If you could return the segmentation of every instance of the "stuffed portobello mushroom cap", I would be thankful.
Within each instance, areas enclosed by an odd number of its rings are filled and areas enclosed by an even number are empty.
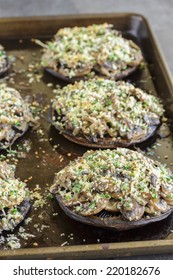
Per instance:
[[[51,191],[56,197],[61,207],[66,213],[70,217],[82,222],[99,227],[114,228],[112,229],[123,230],[136,227],[141,226],[164,219],[172,212],[173,206],[173,175],[169,169],[164,165],[149,158],[138,152],[123,148],[118,148],[115,150],[106,150],[88,151],[82,156],[71,162],[63,169],[55,175],[54,183],[51,187]]]
[[[18,91],[12,88],[8,87],[4,84],[1,84],[0,87],[0,149],[5,149],[7,148],[14,143],[16,139],[17,139],[21,136],[28,130],[29,126],[30,126],[34,125],[36,121],[32,115],[29,104],[23,100],[23,99]]]
[[[15,178],[15,167],[12,165],[10,165],[5,162],[0,162],[0,234],[4,231],[13,231],[16,226],[24,219],[30,207],[30,194],[28,188],[27,190],[26,184],[18,179]]]
[[[123,148],[136,143],[140,143],[146,140],[154,134],[161,122],[161,118],[164,112],[163,106],[158,98],[152,95],[150,95],[141,89],[137,88],[131,84],[121,81],[117,82],[106,79],[98,78],[85,81],[76,82],[74,85],[68,85],[62,89],[58,89],[57,94],[52,102],[50,112],[50,119],[52,123],[65,137],[74,142],[82,145],[91,147],[112,148],[119,146]]]
[[[132,41],[124,38],[122,36],[118,31],[113,29],[113,25],[105,23],[98,25],[91,25],[87,27],[75,27],[71,28],[69,27],[60,29],[54,37],[53,40],[44,45],[44,53],[41,60],[42,66],[49,72],[55,76],[67,82],[73,82],[82,79],[87,79],[96,73],[109,78],[118,79],[124,78],[136,70],[143,58],[140,48]]]

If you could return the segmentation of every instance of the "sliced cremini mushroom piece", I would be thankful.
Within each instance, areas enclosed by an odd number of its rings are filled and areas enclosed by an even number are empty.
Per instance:
[[[141,205],[134,200],[131,201],[132,205],[132,206],[128,208],[123,205],[122,206],[120,209],[120,211],[123,217],[128,220],[131,221],[135,221],[140,220],[143,215],[145,211],[145,207],[142,205]]]
[[[106,211],[115,212],[119,212],[119,208],[118,207],[119,201],[115,199],[111,199],[107,201],[106,204],[105,209]]]
[[[162,213],[165,212],[170,209],[170,207],[167,203],[166,200],[162,199],[158,199],[152,200],[152,199],[148,202],[147,206],[150,207],[150,206],[154,208],[155,211],[158,211]]]
[[[84,203],[83,202],[82,207],[80,211],[80,215],[84,216],[88,216],[95,215],[99,213],[104,209],[105,209],[106,204],[106,200],[104,199],[99,199],[99,201],[94,200],[89,202]]]
[[[171,193],[167,195],[164,197],[164,199],[167,203],[168,205],[173,206],[173,193]]]
[[[78,205],[79,203],[82,204],[80,203],[85,203],[89,200],[85,198],[87,197],[81,196],[76,196],[71,199],[67,199],[69,200],[62,199],[63,202],[65,206],[71,207],[74,206]]]
[[[157,176],[155,174],[151,173],[150,177],[151,181],[151,183],[155,188],[157,185]]]
[[[101,182],[97,182],[97,183],[93,185],[93,189],[99,192],[105,192],[105,191],[109,193],[112,197],[117,198],[121,197],[122,193],[120,187],[116,186],[114,180],[113,181],[110,177],[109,179],[103,179],[105,180]]]
[[[168,195],[172,193],[173,193],[173,184],[169,184],[168,182],[168,184],[162,183],[161,186],[161,190],[163,194]]]

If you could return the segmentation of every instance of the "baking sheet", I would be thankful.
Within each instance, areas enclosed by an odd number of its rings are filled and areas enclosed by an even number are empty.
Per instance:
[[[79,223],[67,217],[59,207],[56,201],[49,195],[49,187],[53,181],[54,173],[60,170],[71,160],[84,153],[88,149],[70,142],[58,133],[48,122],[48,110],[51,99],[54,95],[55,87],[65,85],[47,73],[43,72],[39,65],[41,53],[41,49],[30,40],[34,38],[48,41],[58,28],[66,26],[84,25],[107,22],[113,23],[115,28],[121,30],[126,38],[131,38],[141,47],[147,64],[140,68],[126,80],[160,97],[163,101],[171,130],[172,126],[173,105],[172,84],[169,73],[147,23],[142,16],[130,14],[112,14],[114,15],[71,16],[16,19],[4,19],[0,21],[0,43],[3,44],[9,55],[15,60],[8,74],[9,78],[2,78],[1,82],[6,80],[9,85],[19,90],[22,96],[32,102],[36,102],[40,105],[36,107],[40,116],[40,126],[37,131],[29,130],[11,149],[19,152],[28,143],[31,148],[24,158],[20,158],[17,165],[16,175],[23,180],[28,179],[28,187],[34,191],[35,197],[30,211],[27,216],[31,218],[26,225],[25,221],[17,227],[13,233],[5,233],[0,241],[0,258],[95,258],[110,258],[114,256],[141,254],[150,252],[170,252],[173,248],[173,215],[162,221],[140,228],[123,232],[118,232],[96,228]],[[162,139],[153,137],[149,141],[131,148],[141,149],[153,158],[165,163],[173,170],[173,143],[172,136]],[[17,237],[21,248],[14,250],[9,250],[8,239]],[[37,198],[41,197],[41,203]]]

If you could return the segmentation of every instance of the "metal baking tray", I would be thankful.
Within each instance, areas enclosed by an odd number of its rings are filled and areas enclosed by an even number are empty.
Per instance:
[[[23,97],[28,96],[31,101],[36,100],[42,109],[48,106],[53,95],[53,89],[57,84],[64,85],[47,73],[43,73],[43,77],[30,83],[28,75],[32,70],[30,65],[40,61],[41,52],[40,47],[33,43],[30,39],[35,38],[48,41],[59,28],[67,26],[79,26],[107,22],[113,24],[115,28],[123,32],[124,36],[132,39],[141,47],[146,63],[145,67],[139,69],[127,79],[136,85],[159,96],[163,101],[172,132],[173,102],[173,88],[170,74],[151,30],[145,18],[140,14],[115,14],[45,17],[39,17],[0,19],[0,43],[4,45],[9,55],[15,56],[16,60],[9,73],[12,78],[6,82],[20,91]],[[22,227],[31,234],[36,236],[27,240],[21,239],[21,249],[9,250],[1,244],[0,259],[98,259],[147,254],[173,252],[173,219],[173,215],[162,221],[133,230],[118,232],[91,227],[75,221],[65,215],[54,199],[46,198],[46,204],[41,208],[36,209],[32,207],[27,217],[32,217],[32,221],[27,225],[23,222]],[[28,185],[31,190],[38,184],[44,197],[48,192],[48,186],[52,183],[55,173],[64,167],[69,161],[84,153],[88,149],[69,142],[48,124],[48,109],[41,113],[41,128],[44,133],[45,142],[40,139],[39,133],[30,130],[18,141],[19,145],[27,139],[31,141],[31,149],[26,158],[19,160],[17,167],[17,176],[23,180],[31,176],[33,180],[29,180]],[[153,156],[150,149],[149,154],[167,164],[173,170],[172,164],[173,158],[173,144],[172,135],[164,139],[151,139],[144,144],[137,147],[147,151],[153,144],[157,143]],[[18,234],[19,227],[15,229],[14,234]],[[35,69],[35,75],[39,75]],[[59,145],[56,149],[53,145]]]

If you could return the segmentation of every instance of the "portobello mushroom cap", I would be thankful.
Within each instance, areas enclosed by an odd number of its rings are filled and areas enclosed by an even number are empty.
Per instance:
[[[0,46],[0,76],[4,74],[9,68],[10,66],[8,58],[5,51],[4,52],[4,48],[1,44]]]
[[[105,148],[126,147],[136,143],[140,143],[146,140],[152,136],[160,125],[162,116],[164,112],[163,106],[158,98],[148,94],[144,91],[135,87],[131,84],[122,81],[116,82],[111,80],[99,78],[86,81],[81,81],[57,90],[57,94],[52,102],[50,110],[50,121],[67,139],[78,144],[90,147]]]
[[[115,150],[106,150],[88,151],[82,156],[71,162],[63,169],[55,175],[54,182],[50,189],[51,193],[54,194],[60,206],[68,216],[78,221],[94,226],[119,230],[125,230],[146,225],[150,223],[159,221],[165,218],[173,212],[173,174],[166,166],[145,156],[141,153],[124,148],[118,148]]]
[[[140,48],[132,41],[122,37],[121,33],[114,29],[113,30],[113,25],[106,23],[98,25],[93,25],[86,27],[63,28],[59,30],[52,40],[44,44],[40,42],[44,52],[41,61],[41,63],[45,70],[56,77],[66,82],[74,82],[83,79],[85,80],[92,77],[97,73],[97,74],[117,80],[126,77],[136,70],[143,58]]]
[[[17,139],[20,137],[28,130],[29,126],[31,126],[37,121],[33,118],[29,105],[22,98],[18,91],[12,88],[7,87],[5,84],[1,84],[0,87],[0,149],[5,149],[12,145],[15,141]]]
[[[25,183],[15,178],[15,173],[14,175],[15,170],[13,165],[10,165],[5,162],[0,162],[0,234],[4,231],[13,231],[16,226],[24,219],[30,207],[30,195]]]

